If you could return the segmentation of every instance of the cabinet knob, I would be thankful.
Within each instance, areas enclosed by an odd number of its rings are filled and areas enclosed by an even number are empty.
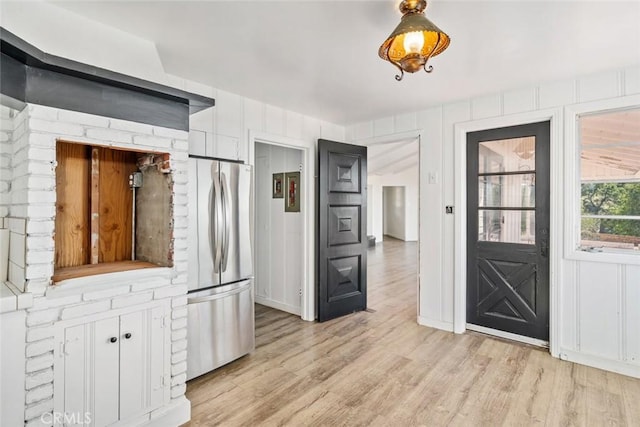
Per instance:
[[[131,333],[127,333],[124,335],[125,339],[129,339],[133,336],[132,335]]]
[[[112,343],[118,342],[116,341],[118,340],[117,337],[111,337],[109,341]]]

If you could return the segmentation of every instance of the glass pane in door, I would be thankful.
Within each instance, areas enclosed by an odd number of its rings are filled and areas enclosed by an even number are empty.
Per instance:
[[[500,207],[521,208],[519,207],[531,208],[535,207],[535,174],[530,173],[526,174],[479,176],[478,203],[479,207]]]
[[[481,174],[485,173],[518,172],[533,171],[535,168],[535,136],[480,142],[478,149],[478,172]]]
[[[483,241],[525,244],[535,244],[535,210],[486,210],[480,209],[478,213],[478,240]]]

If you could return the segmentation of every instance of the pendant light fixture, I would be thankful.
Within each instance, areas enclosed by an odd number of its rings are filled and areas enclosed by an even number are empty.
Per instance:
[[[402,0],[398,7],[403,15],[399,24],[379,49],[379,56],[383,59],[389,61],[399,69],[400,74],[395,76],[396,80],[401,81],[405,72],[414,73],[422,68],[429,74],[433,69],[432,65],[427,66],[428,60],[444,51],[450,43],[450,38],[427,18],[424,13],[427,5],[426,0]]]

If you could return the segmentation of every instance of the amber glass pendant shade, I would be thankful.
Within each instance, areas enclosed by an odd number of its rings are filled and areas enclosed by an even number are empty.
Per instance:
[[[427,5],[426,0],[404,0],[400,3],[399,8],[403,15],[399,24],[381,46],[379,50],[379,56],[383,59],[389,61],[399,69],[400,74],[395,77],[398,81],[402,80],[405,72],[413,73],[421,69],[429,74],[433,69],[432,65],[427,66],[428,60],[444,51],[450,43],[450,37],[423,15]]]

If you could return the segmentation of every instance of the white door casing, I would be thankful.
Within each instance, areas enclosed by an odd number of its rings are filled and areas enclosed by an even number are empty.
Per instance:
[[[315,148],[304,142],[296,139],[274,135],[262,132],[249,131],[249,153],[248,158],[251,165],[255,166],[255,143],[261,143],[297,149],[302,151],[302,171],[301,175],[302,187],[301,211],[304,212],[303,219],[303,253],[301,301],[301,319],[312,322],[316,318],[315,285],[315,182],[315,160],[316,152]],[[252,223],[252,233],[255,237],[255,214]],[[254,259],[259,256],[256,252],[254,243]],[[252,201],[255,207],[255,193]]]
[[[560,289],[558,284],[562,258],[562,212],[563,204],[562,195],[554,190],[562,187],[562,159],[563,153],[561,144],[562,118],[562,109],[556,108],[459,123],[455,124],[454,171],[455,175],[455,237],[454,263],[455,267],[454,286],[454,333],[463,333],[466,329],[466,267],[467,257],[466,178],[466,149],[467,133],[477,131],[538,122],[550,120],[551,124],[550,147],[550,186],[551,190],[550,211],[550,241],[549,245],[550,259],[550,298],[549,345],[551,354],[558,358],[559,326],[558,302]]]

